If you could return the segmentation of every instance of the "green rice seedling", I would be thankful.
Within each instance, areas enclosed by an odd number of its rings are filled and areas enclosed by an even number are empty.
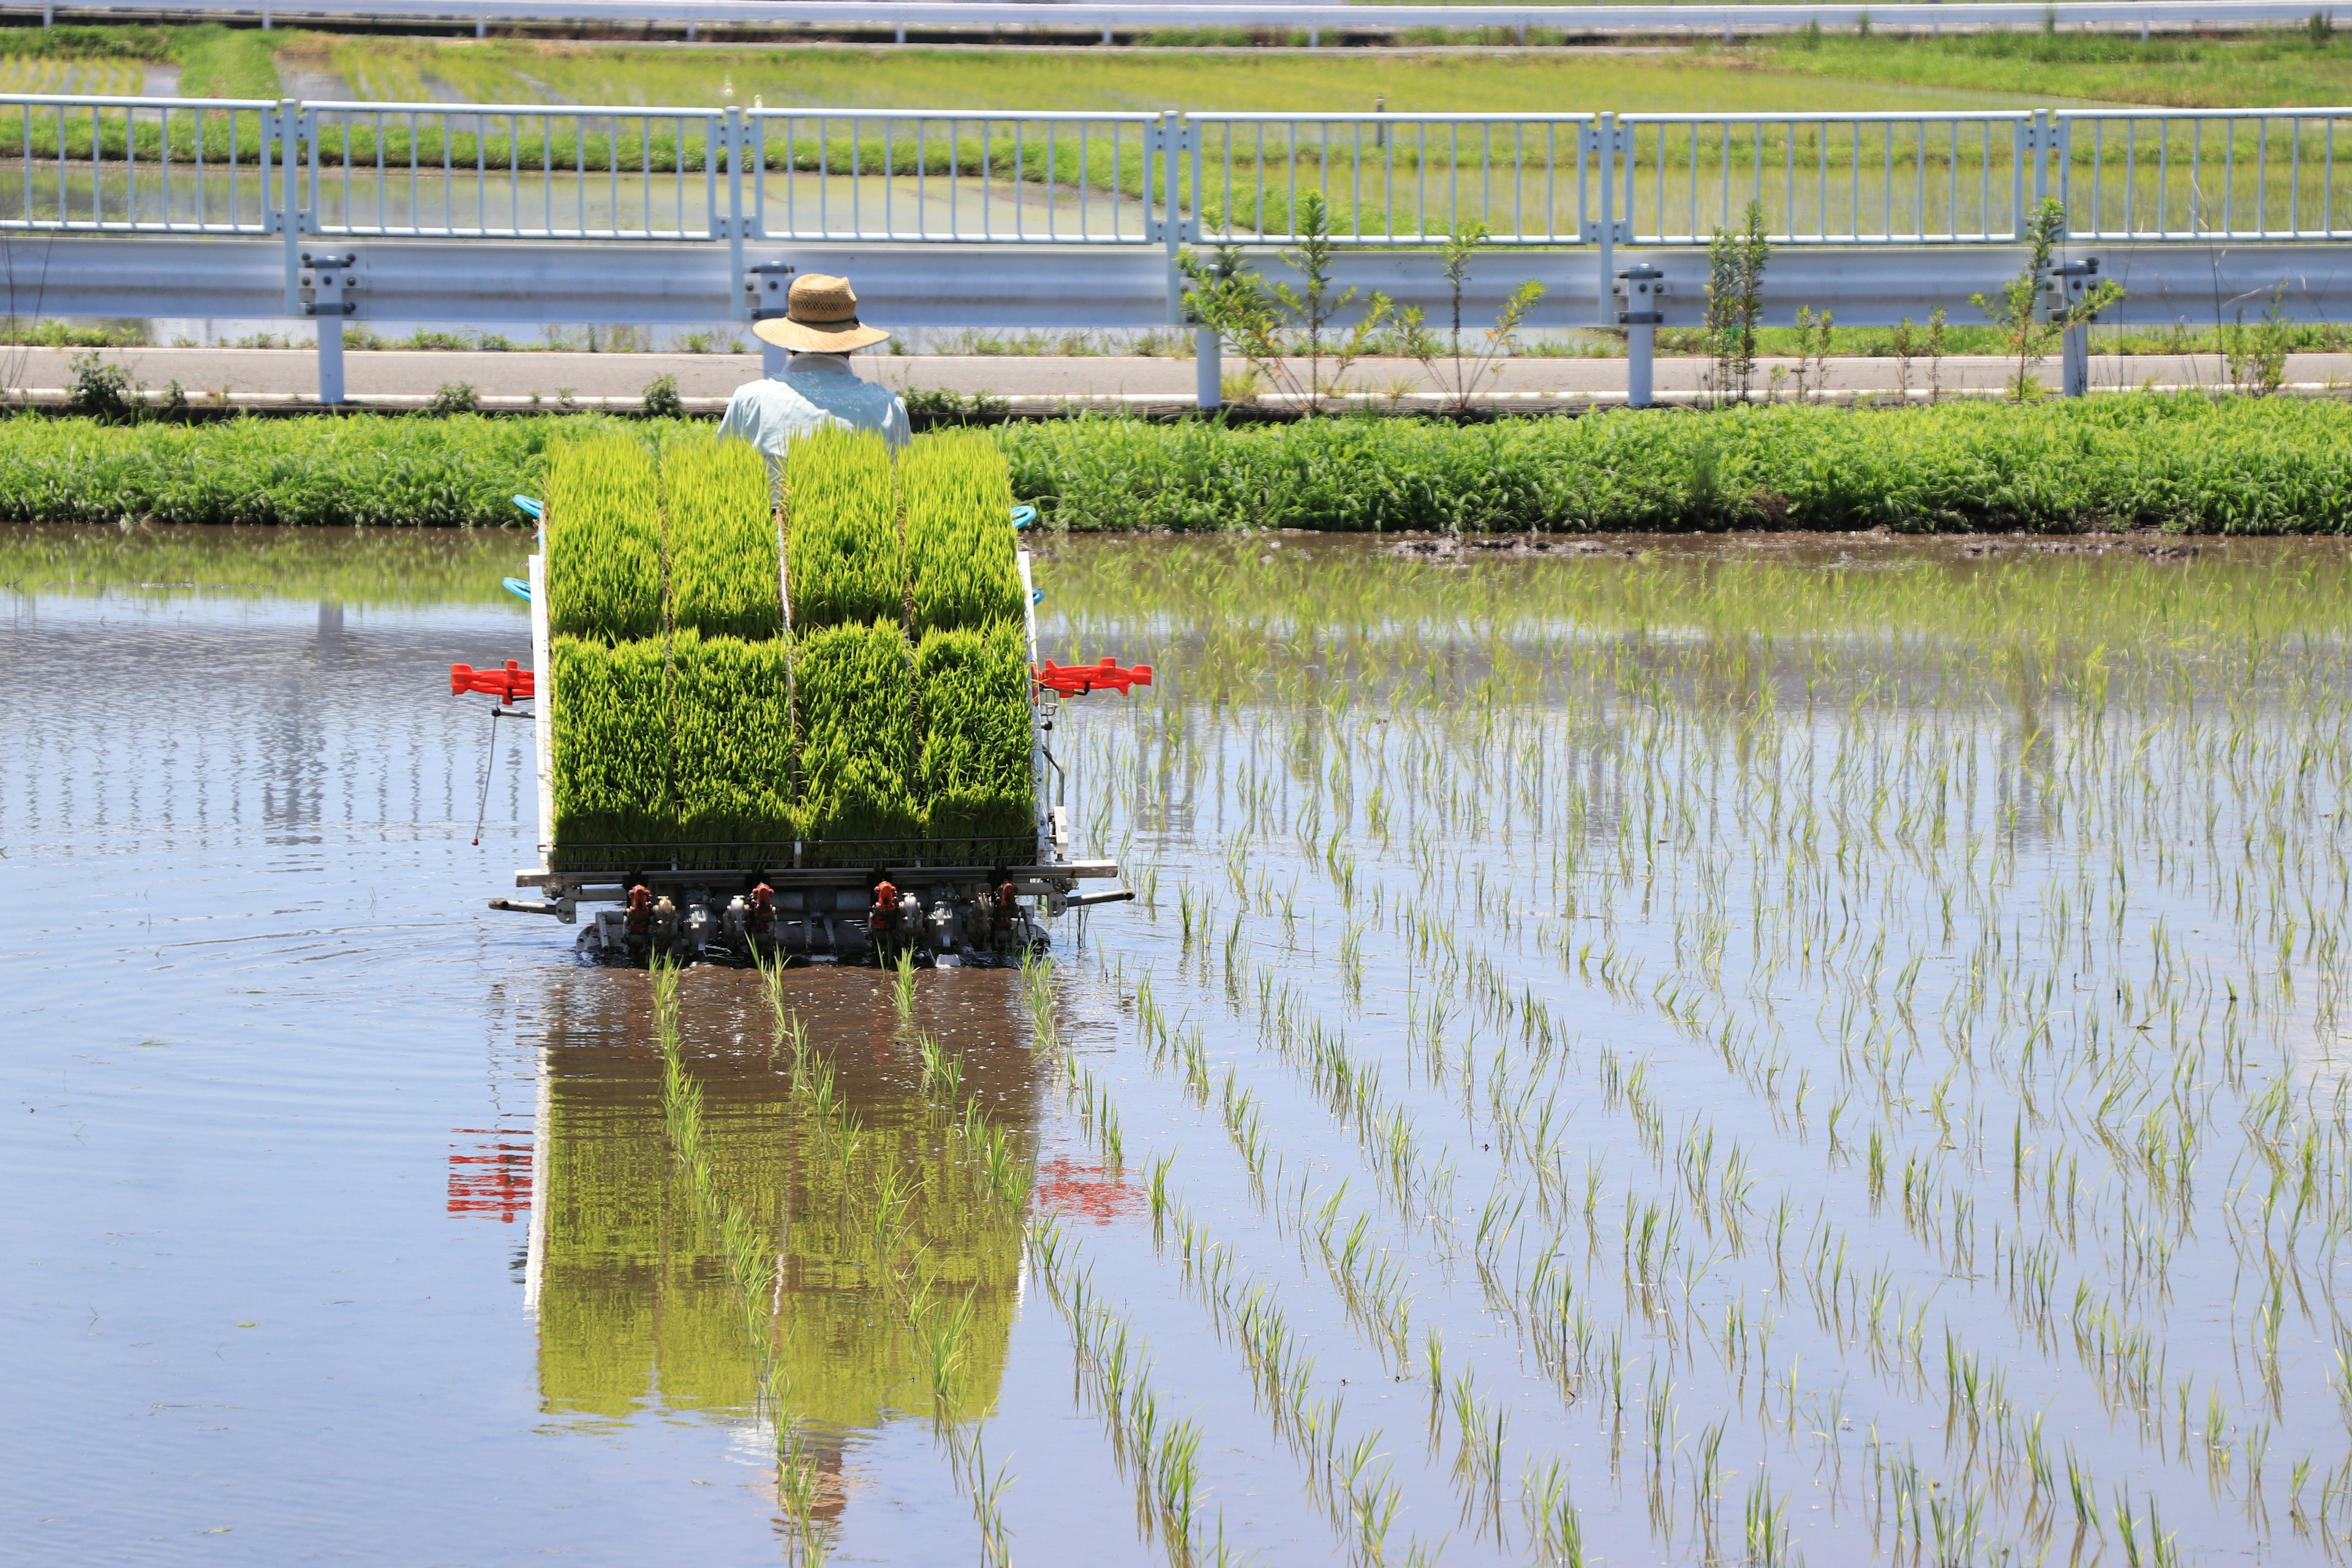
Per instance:
[[[808,837],[841,843],[825,854],[837,864],[872,864],[919,833],[920,814],[910,783],[914,761],[912,672],[907,642],[893,621],[831,626],[796,637],[793,671],[799,734],[802,738],[800,802]]]
[[[915,1001],[915,967],[913,952],[909,949],[899,952],[895,970],[893,983],[893,998],[895,1007],[901,1027],[911,1026]],[[929,1082],[929,1065],[926,1062],[926,1085]]]
[[[790,448],[783,473],[793,626],[800,633],[849,624],[905,621],[907,583],[906,559],[890,454],[878,434],[827,431],[796,440]]]
[[[669,758],[677,842],[746,845],[789,843],[795,836],[791,802],[793,731],[786,645],[680,631],[671,638]]]
[[[935,839],[990,841],[990,859],[1017,856],[1035,832],[1031,766],[1030,682],[1021,632],[1007,621],[986,631],[932,631],[924,637],[915,655],[922,727],[918,773],[929,836]]]
[[[751,640],[774,639],[782,630],[782,612],[777,536],[766,466],[758,450],[745,441],[674,443],[665,453],[661,471],[664,543],[667,549],[669,620],[674,628]]]
[[[917,438],[899,459],[898,476],[905,508],[907,554],[917,636],[941,629],[977,628],[1022,619],[1021,590],[1010,515],[1013,500],[1009,471],[1002,452],[983,433],[948,430]]]
[[[556,639],[551,649],[554,678],[553,839],[559,858],[567,850],[583,864],[595,857],[582,847],[674,842],[676,814],[670,774],[667,687],[663,644],[655,639],[608,646],[599,641],[567,637]]]
[[[663,633],[663,563],[656,470],[652,454],[642,442],[626,434],[612,433],[559,446],[550,460],[546,489],[548,611],[551,634],[616,643],[655,637]]]

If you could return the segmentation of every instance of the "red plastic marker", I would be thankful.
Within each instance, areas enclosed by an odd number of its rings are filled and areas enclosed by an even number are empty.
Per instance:
[[[509,660],[502,669],[477,669],[463,664],[453,664],[450,668],[451,694],[456,695],[476,692],[496,696],[505,704],[510,705],[518,699],[532,699],[535,695],[535,677],[532,671],[520,668],[517,661]]]
[[[1130,668],[1121,668],[1114,658],[1106,657],[1097,665],[1061,667],[1048,661],[1032,674],[1037,685],[1067,696],[1082,696],[1098,689],[1114,689],[1125,695],[1132,686],[1152,685],[1152,667],[1139,664]]]

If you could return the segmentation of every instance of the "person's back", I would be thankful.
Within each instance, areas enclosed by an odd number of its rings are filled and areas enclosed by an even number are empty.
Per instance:
[[[753,331],[763,341],[789,350],[792,356],[782,375],[746,384],[732,395],[719,434],[751,441],[774,464],[780,465],[793,438],[827,427],[877,431],[894,450],[907,441],[910,431],[905,404],[888,389],[858,378],[848,362],[848,353],[887,340],[888,332],[859,322],[855,292],[845,279],[810,273],[795,279],[788,292],[786,315],[756,321]]]
[[[781,461],[793,438],[826,427],[877,431],[894,450],[908,439],[908,419],[903,402],[887,388],[859,379],[844,355],[803,353],[794,355],[782,376],[748,383],[732,395],[719,434],[749,440],[772,460]]]

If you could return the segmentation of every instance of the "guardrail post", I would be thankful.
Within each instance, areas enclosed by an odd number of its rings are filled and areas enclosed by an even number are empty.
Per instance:
[[[274,138],[278,160],[278,206],[271,217],[282,237],[287,315],[302,315],[299,245],[303,226],[300,191],[302,109],[295,99],[281,99],[263,133],[264,158]],[[270,189],[265,168],[265,194]]]
[[[1166,258],[1166,280],[1169,321],[1178,326],[1183,322],[1181,268],[1180,262],[1183,232],[1181,218],[1181,148],[1185,125],[1180,110],[1163,110],[1158,128],[1163,183],[1161,229]]]
[[[1599,163],[1600,212],[1597,232],[1599,280],[1597,315],[1600,325],[1613,325],[1615,217],[1614,214],[1617,130],[1613,113],[1603,112],[1592,132]]]
[[[354,254],[301,252],[300,296],[303,310],[315,321],[320,403],[330,407],[345,402],[343,347],[345,319],[356,310],[355,302],[349,296],[353,283],[350,273],[357,259]]]
[[[751,266],[743,280],[741,314],[754,321],[786,315],[790,280],[794,269],[791,263],[775,262]],[[788,363],[787,350],[761,339],[761,375],[772,379],[782,374]]]
[[[2035,110],[2034,114],[2033,169],[2033,204],[2037,210],[2048,195],[2049,156],[2052,142],[2050,111],[2046,110]]]
[[[2099,261],[2095,257],[2051,267],[2044,284],[2044,307],[2049,315],[2062,316],[2099,283]],[[2085,395],[2088,391],[2088,331],[2090,319],[2070,322],[2063,331],[2060,395],[2072,398]]]
[[[1612,280],[1616,320],[1627,332],[1627,406],[1638,409],[1651,407],[1654,400],[1654,335],[1663,315],[1658,303],[1667,290],[1664,273],[1646,263],[1637,262]]]
[[[743,320],[746,305],[745,286],[742,152],[748,133],[740,106],[729,106],[726,110],[726,133],[728,148],[728,222],[731,289],[735,320]],[[885,144],[886,172],[888,150]]]
[[[1211,412],[1220,408],[1222,402],[1222,340],[1217,330],[1193,316],[1195,332],[1196,405],[1201,412]],[[1217,262],[1212,261],[1202,263],[1202,269],[1205,275],[1220,277],[1223,275]]]

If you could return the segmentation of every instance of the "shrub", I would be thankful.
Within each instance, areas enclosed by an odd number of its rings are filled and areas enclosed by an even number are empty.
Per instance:
[[[696,844],[778,843],[796,837],[790,798],[793,743],[786,646],[782,640],[753,641],[679,631],[671,637],[668,746],[678,841]]]
[[[935,628],[974,627],[1022,616],[1021,593],[1010,513],[1013,503],[1009,468],[1001,451],[987,437],[964,432],[925,436],[911,444],[898,465],[899,488],[905,502],[906,545],[917,634]]]
[[[663,631],[662,573],[656,476],[652,455],[642,443],[625,435],[610,434],[560,447],[551,460],[547,492],[549,619],[551,635],[588,637],[616,642],[656,637]]]
[[[782,634],[782,610],[776,528],[771,507],[767,467],[758,450],[744,441],[710,441],[674,445],[665,456],[662,468],[664,539],[667,546],[669,619],[675,628],[749,639],[772,638]]]
[[[920,816],[910,784],[914,758],[912,670],[908,645],[895,620],[824,628],[795,637],[793,671],[798,722],[802,818],[810,837],[849,842],[850,847],[826,857],[841,864],[887,858],[897,851],[869,841],[909,841],[920,834]]]
[[[641,392],[640,411],[646,417],[676,419],[685,417],[686,413],[675,375],[664,374],[648,383]]]
[[[784,471],[793,624],[796,631],[878,620],[901,621],[905,610],[906,564],[889,452],[878,434],[829,430],[795,440],[788,450]]]
[[[657,638],[607,645],[595,639],[560,636],[551,647],[554,680],[553,837],[561,868],[568,848],[572,865],[602,863],[610,857],[581,853],[581,847],[668,843],[673,839],[677,816],[669,779],[669,746],[664,644]]]
[[[1000,841],[975,852],[984,858],[1000,859],[1034,852],[1034,820],[1031,767],[1032,730],[1024,637],[1018,625],[1002,620],[990,630],[934,630],[924,637],[916,655],[916,671],[923,726],[918,775],[930,837],[941,839],[988,839]]]

